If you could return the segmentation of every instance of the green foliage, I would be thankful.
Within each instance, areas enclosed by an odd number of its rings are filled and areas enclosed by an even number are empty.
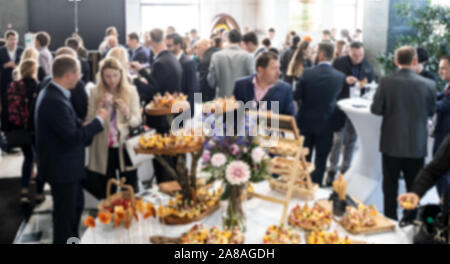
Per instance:
[[[396,5],[397,14],[408,21],[409,26],[416,30],[416,34],[413,36],[400,36],[396,41],[396,47],[384,54],[381,55],[376,59],[386,74],[393,72],[396,68],[393,62],[395,49],[403,45],[410,45],[416,47],[422,47],[426,49],[430,56],[428,63],[428,67],[430,71],[437,73],[440,57],[447,54],[450,54],[450,8],[445,6],[437,5],[432,5],[430,1],[428,5],[420,8],[404,1],[404,2]],[[443,86],[441,82],[438,87],[442,88]]]

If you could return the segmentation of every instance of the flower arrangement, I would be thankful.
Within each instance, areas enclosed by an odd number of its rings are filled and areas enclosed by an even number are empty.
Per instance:
[[[227,184],[234,185],[241,185],[249,182],[259,182],[265,180],[270,175],[269,168],[270,159],[267,154],[259,145],[258,137],[225,136],[221,137],[217,136],[213,136],[204,143],[204,150],[202,156],[202,173],[207,173],[211,176],[209,181],[218,180],[225,180]]]
[[[209,182],[216,180],[223,180],[224,190],[220,200],[228,200],[228,206],[224,219],[224,226],[230,230],[237,227],[244,229],[244,215],[241,204],[243,195],[249,182],[259,182],[265,180],[270,176],[269,167],[270,160],[267,154],[259,145],[258,137],[227,136],[213,136],[204,142],[204,150],[202,156],[202,173],[208,173],[210,177]]]

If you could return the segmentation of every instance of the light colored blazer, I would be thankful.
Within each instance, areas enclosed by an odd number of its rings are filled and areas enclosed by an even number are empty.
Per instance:
[[[131,92],[127,102],[129,106],[131,118],[127,121],[120,111],[117,111],[117,123],[119,134],[119,153],[120,171],[128,171],[136,169],[135,167],[125,167],[124,144],[129,134],[129,127],[138,127],[141,123],[141,117],[139,104],[140,100],[135,86],[131,86]],[[89,148],[89,152],[88,169],[99,174],[106,175],[107,169],[110,122],[108,119],[104,124],[104,130],[95,136],[91,145]],[[98,88],[97,86],[92,89],[89,101],[87,120],[89,122],[95,118],[99,100]]]
[[[233,93],[234,84],[237,79],[247,76],[252,75],[255,71],[253,60],[253,56],[249,53],[243,50],[236,45],[232,45],[224,49],[213,54],[209,68],[209,72],[207,78],[210,87],[215,87],[216,91],[216,98],[225,96],[230,97]]]

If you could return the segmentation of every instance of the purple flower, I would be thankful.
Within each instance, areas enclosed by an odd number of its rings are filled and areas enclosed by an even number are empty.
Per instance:
[[[206,150],[206,152],[205,150],[202,156],[202,159],[203,163],[207,163],[209,162],[211,158],[211,154],[210,151]]]
[[[240,150],[238,145],[236,144],[232,144],[231,147],[231,151],[233,155],[235,155],[239,154]]]

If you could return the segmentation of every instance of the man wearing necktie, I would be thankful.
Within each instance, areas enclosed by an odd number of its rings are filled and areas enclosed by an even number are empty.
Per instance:
[[[439,147],[446,137],[450,132],[450,54],[441,58],[439,66],[439,73],[442,79],[447,83],[446,87],[443,92],[437,94],[436,109],[436,124],[434,134],[433,156],[435,155]],[[446,189],[449,185],[450,181],[450,171],[445,176],[440,178],[440,179],[437,183],[437,190],[440,197],[444,195]]]

